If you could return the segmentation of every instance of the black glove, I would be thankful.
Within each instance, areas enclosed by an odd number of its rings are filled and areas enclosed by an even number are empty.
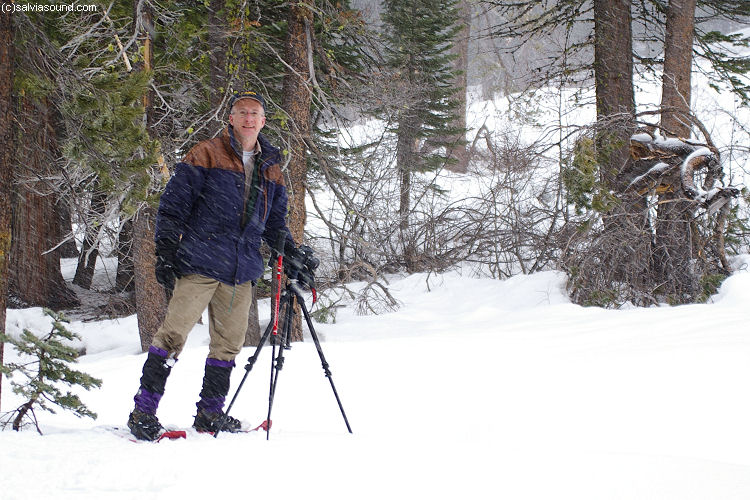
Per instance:
[[[276,240],[271,246],[271,255],[268,264],[271,269],[275,269],[277,264],[277,259],[279,255],[283,256],[284,260],[286,260],[291,256],[296,254],[296,247],[293,241],[287,238],[287,232],[282,230],[278,232]]]
[[[165,239],[161,239],[156,242],[156,257],[155,274],[157,282],[161,285],[168,291],[173,291],[176,279],[179,277],[176,267],[176,255],[179,244],[171,240]]]
[[[298,259],[299,255],[299,251],[293,241],[286,239],[284,245],[284,256],[285,260],[289,260]]]

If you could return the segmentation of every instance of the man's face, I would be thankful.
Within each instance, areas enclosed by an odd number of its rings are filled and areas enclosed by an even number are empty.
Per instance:
[[[265,124],[266,120],[262,105],[256,100],[247,98],[237,101],[234,105],[230,114],[229,123],[233,126],[235,137],[242,143],[243,147],[254,147],[259,133]]]

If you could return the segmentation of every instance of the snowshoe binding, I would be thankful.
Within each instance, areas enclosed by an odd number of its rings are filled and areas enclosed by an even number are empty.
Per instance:
[[[210,433],[214,433],[218,431],[223,432],[237,433],[243,431],[241,421],[230,416],[225,416],[225,412],[208,412],[203,409],[199,409],[194,421],[193,427],[199,432]]]
[[[165,430],[160,423],[156,415],[145,412],[135,409],[130,414],[127,425],[133,435],[139,440],[156,441],[164,434]]]

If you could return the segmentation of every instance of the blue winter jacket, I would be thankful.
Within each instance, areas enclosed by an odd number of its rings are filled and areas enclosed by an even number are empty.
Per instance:
[[[285,220],[287,212],[287,194],[280,165],[281,157],[278,149],[272,146],[262,135],[257,136],[262,152],[255,164],[256,196],[250,206],[246,224],[242,225],[244,205],[245,176],[241,150],[230,125],[222,136],[196,144],[177,166],[161,197],[156,222],[155,237],[157,244],[162,239],[180,243],[176,254],[178,275],[199,274],[232,285],[256,280],[263,274],[264,263],[259,251],[262,237],[271,247],[276,247],[280,232],[288,240],[293,241]]]

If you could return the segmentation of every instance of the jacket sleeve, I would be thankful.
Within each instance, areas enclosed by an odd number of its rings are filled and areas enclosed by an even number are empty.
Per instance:
[[[185,162],[179,162],[176,167],[174,173],[161,196],[156,219],[155,238],[157,242],[162,239],[166,239],[175,242],[179,241],[192,210],[194,204],[202,190],[205,179],[205,169],[197,167]]]

